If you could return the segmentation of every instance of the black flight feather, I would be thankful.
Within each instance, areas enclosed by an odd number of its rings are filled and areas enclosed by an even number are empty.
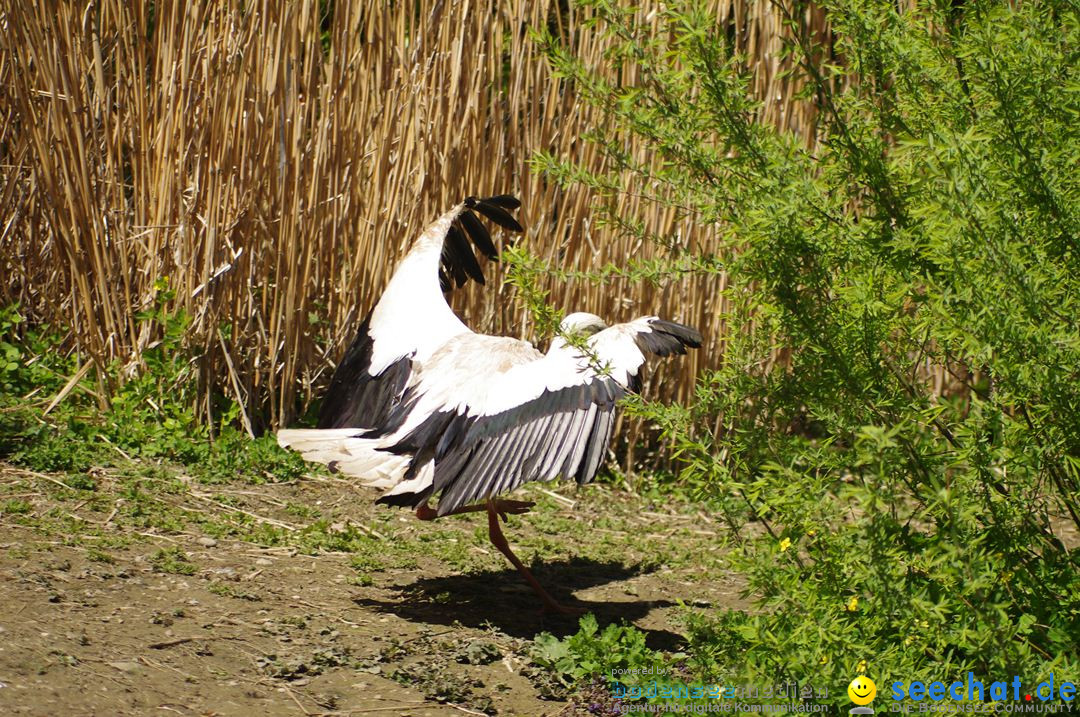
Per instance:
[[[475,215],[468,211],[463,211],[459,217],[461,223],[464,228],[478,249],[486,255],[489,259],[497,260],[498,254],[497,250],[486,227],[477,219]]]
[[[459,226],[455,223],[448,229],[447,245],[454,248],[453,255],[454,261],[459,264],[466,274],[481,285],[485,284],[485,277],[472,249]]]
[[[662,357],[676,353],[681,354],[686,354],[686,347],[697,348],[701,346],[703,337],[696,329],[674,322],[658,319],[651,319],[648,323],[651,330],[639,332],[635,338],[635,342],[641,351],[647,351]]]
[[[587,444],[585,455],[581,463],[576,477],[579,484],[583,484],[589,481],[596,472],[603,461],[607,448],[614,421],[614,412],[600,412],[596,417]]]
[[[454,447],[458,444],[467,427],[467,421],[463,420],[454,420],[449,423],[435,447],[435,454],[436,460],[442,460],[450,451]]]
[[[654,329],[674,338],[679,341],[682,345],[694,348],[700,348],[703,341],[703,337],[701,333],[694,328],[674,322],[661,319],[656,319],[650,322]]]
[[[510,210],[515,210],[520,208],[521,204],[520,200],[512,195],[504,194],[484,198],[477,200],[486,203],[495,205]],[[477,198],[470,198],[475,200]]]
[[[555,441],[562,415],[545,416],[536,422],[540,429],[537,435],[538,439],[537,448],[525,461],[522,467],[523,473],[527,475],[536,475],[538,480],[545,481],[545,475],[542,469],[543,460],[547,457]]]
[[[482,214],[500,226],[511,231],[518,232],[523,232],[523,227],[508,212],[497,205],[481,200],[474,206],[475,210]]]
[[[498,260],[498,251],[488,230],[472,211],[477,212],[507,230],[521,233],[524,227],[507,211],[519,208],[520,202],[510,195],[498,195],[485,199],[469,197],[464,201],[465,208],[451,225],[444,240],[440,276],[440,286],[445,293],[456,287],[461,287],[470,277],[481,284],[485,283],[483,272],[471,246],[469,240],[490,260]]]
[[[384,495],[376,499],[375,503],[392,506],[416,508],[426,503],[433,490],[429,487],[415,493],[403,493],[395,495]]]
[[[377,438],[394,433],[402,427],[421,396],[414,387],[406,388],[387,414],[380,425],[357,435],[358,437],[367,438]]]
[[[428,417],[394,445],[383,449],[391,453],[400,454],[416,453],[418,458],[420,453],[433,447],[441,435],[448,430],[453,422],[469,420],[451,411],[438,411]],[[418,460],[414,458],[411,464],[416,464]]]
[[[454,261],[448,264],[452,276],[457,287],[459,288],[465,284],[469,278],[461,261]]]

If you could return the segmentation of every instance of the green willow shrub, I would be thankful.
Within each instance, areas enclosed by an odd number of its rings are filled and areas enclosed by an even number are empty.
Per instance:
[[[742,59],[730,49],[727,29],[691,2],[666,3],[660,33],[636,24],[634,12],[591,0],[595,23],[581,31],[604,33],[622,42],[610,60],[637,64],[636,84],[612,85],[550,36],[539,35],[553,64],[587,100],[606,110],[609,121],[588,137],[606,153],[614,174],[599,176],[552,156],[538,155],[537,166],[564,185],[586,185],[603,199],[629,190],[692,213],[701,224],[722,226],[726,242],[713,257],[671,256],[671,268],[730,272],[731,327],[754,322],[758,329],[724,336],[725,366],[701,378],[693,407],[631,406],[666,430],[685,461],[684,480],[715,498],[730,533],[733,566],[745,574],[756,609],[691,620],[692,657],[702,674],[772,683],[788,680],[836,686],[837,704],[848,703],[841,688],[862,668],[882,687],[894,679],[1009,678],[1077,677],[1080,669],[1080,445],[1080,141],[1080,25],[1075,4],[1060,0],[1014,3],[917,1],[909,11],[879,0],[828,0],[824,5],[836,39],[830,52],[800,23],[807,6],[788,2],[789,51],[819,112],[818,145],[759,123]],[[662,162],[637,167],[619,150],[630,135],[647,138]],[[513,280],[532,304],[543,298],[528,290],[537,262],[514,257]],[[919,370],[946,366],[955,386],[936,397]],[[776,347],[788,349],[787,366],[762,371]],[[640,222],[609,212],[608,221],[644,236]],[[1060,538],[1071,529],[1071,550]]]

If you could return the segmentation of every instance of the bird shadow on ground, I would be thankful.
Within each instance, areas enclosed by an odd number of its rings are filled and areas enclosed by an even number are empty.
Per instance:
[[[437,577],[421,577],[410,583],[391,587],[395,594],[390,599],[354,598],[354,604],[379,612],[393,614],[412,622],[450,626],[461,625],[479,629],[493,627],[510,636],[532,639],[539,631],[547,631],[562,637],[578,630],[578,616],[542,612],[540,601],[515,570],[506,569]],[[624,581],[650,571],[637,566],[628,567],[620,563],[575,558],[561,561],[546,561],[534,570],[536,577],[562,605],[594,614],[601,626],[614,622],[634,622],[646,616],[654,609],[673,606],[673,602],[666,600],[610,601],[584,601],[576,599],[569,593],[615,582]],[[683,643],[683,637],[669,631],[642,628],[652,649],[673,650]]]

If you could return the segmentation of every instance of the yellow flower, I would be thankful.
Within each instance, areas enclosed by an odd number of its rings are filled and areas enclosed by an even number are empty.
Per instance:
[[[865,674],[867,670],[868,666],[867,662],[864,658],[864,660],[860,660],[857,666],[857,673],[861,675]]]
[[[852,596],[848,602],[846,606],[846,610],[852,612],[856,611],[858,608],[858,596]]]
[[[791,539],[786,537],[780,541],[779,548],[781,552],[783,552],[789,549],[791,545]]]
[[[828,661],[828,656],[823,654],[820,658],[820,664],[825,665]]]

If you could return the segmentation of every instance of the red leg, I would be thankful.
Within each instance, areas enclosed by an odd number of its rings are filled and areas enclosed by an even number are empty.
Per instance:
[[[474,512],[488,511],[490,503],[494,503],[496,510],[505,522],[507,514],[523,514],[536,504],[530,501],[519,501],[494,499],[488,501],[488,504],[479,504],[460,507],[445,515],[451,515]],[[434,520],[439,517],[437,510],[430,507],[426,503],[416,508],[416,515],[418,519],[426,521]]]
[[[553,599],[535,578],[529,570],[511,550],[509,545],[499,526],[500,506],[500,501],[489,500],[487,505],[489,528],[489,537],[493,545],[512,563],[542,600],[547,610],[568,615],[581,615],[585,609],[575,608],[569,608],[561,605]]]

